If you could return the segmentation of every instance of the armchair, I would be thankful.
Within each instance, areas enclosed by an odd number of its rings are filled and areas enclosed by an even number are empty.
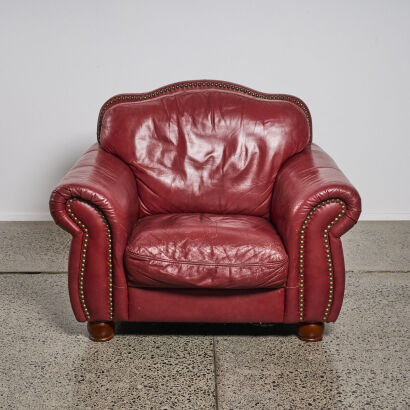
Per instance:
[[[113,97],[101,107],[97,130],[98,141],[76,163],[53,191],[50,200],[50,209],[55,222],[72,234],[68,271],[70,300],[77,321],[87,321],[90,338],[95,341],[109,341],[114,335],[114,321],[267,322],[298,323],[298,337],[308,342],[322,339],[323,323],[336,321],[341,308],[344,290],[344,263],[340,236],[355,224],[360,214],[360,196],[330,157],[312,141],[311,117],[308,108],[300,99],[289,95],[265,94],[228,82],[202,80],[176,83],[144,94],[126,94]]]

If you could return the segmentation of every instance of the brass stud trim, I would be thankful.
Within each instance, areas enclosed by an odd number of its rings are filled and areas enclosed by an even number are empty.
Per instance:
[[[184,82],[163,87],[160,89],[143,94],[131,94],[116,96],[108,100],[102,107],[99,114],[97,130],[97,137],[99,141],[104,114],[111,106],[127,102],[137,103],[152,98],[161,97],[163,94],[177,92],[181,89],[192,88],[200,88],[205,87],[215,89],[223,88],[232,92],[241,93],[260,99],[275,101],[284,101],[292,103],[299,107],[303,111],[309,126],[309,133],[311,133],[311,117],[308,109],[306,105],[303,101],[296,97],[283,94],[267,94],[254,91],[244,87],[228,83],[216,81],[214,82],[205,81],[203,82]]]
[[[113,305],[112,276],[113,269],[112,268],[113,264],[112,257],[112,243],[110,226],[102,211],[97,208],[94,204],[79,198],[73,197],[68,200],[66,204],[66,209],[69,216],[80,228],[83,232],[83,236],[80,255],[80,262],[79,282],[78,286],[80,297],[80,301],[83,312],[88,322],[91,318],[91,317],[85,302],[84,279],[86,268],[87,251],[89,234],[88,233],[88,229],[85,225],[79,218],[75,216],[71,208],[71,204],[76,201],[83,202],[93,207],[99,214],[106,228],[107,242],[107,250],[108,258],[107,262],[108,268],[108,278],[109,282],[108,293],[108,306],[109,320],[113,321]]]
[[[331,308],[334,297],[333,290],[333,263],[331,255],[330,243],[328,237],[330,230],[342,217],[346,210],[346,205],[340,198],[333,198],[321,202],[314,207],[312,209],[308,214],[302,224],[299,233],[299,320],[304,321],[304,260],[305,238],[305,232],[309,225],[316,211],[327,204],[338,203],[341,207],[341,211],[326,227],[323,232],[323,239],[324,253],[328,263],[328,271],[327,275],[329,280],[329,287],[327,304],[325,306],[322,320],[327,321]]]

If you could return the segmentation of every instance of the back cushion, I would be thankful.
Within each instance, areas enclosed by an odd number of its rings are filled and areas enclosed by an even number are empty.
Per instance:
[[[164,213],[195,212],[205,212],[221,214],[243,214],[268,217],[275,177],[282,163],[291,156],[305,148],[310,139],[309,119],[303,109],[294,102],[253,97],[236,91],[198,87],[194,89],[177,89],[171,93],[158,95],[146,100],[129,96],[106,109],[101,120],[100,143],[103,149],[119,157],[131,167],[136,177],[140,204],[140,216]]]

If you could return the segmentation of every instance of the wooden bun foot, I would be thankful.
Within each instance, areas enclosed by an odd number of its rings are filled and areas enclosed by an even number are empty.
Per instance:
[[[318,323],[302,323],[298,325],[298,337],[302,340],[308,342],[316,342],[322,340],[323,331],[324,329],[324,324],[320,322]]]
[[[99,342],[103,342],[111,340],[114,336],[114,323],[112,322],[94,321],[96,322],[87,322],[87,326],[89,337],[92,341]]]

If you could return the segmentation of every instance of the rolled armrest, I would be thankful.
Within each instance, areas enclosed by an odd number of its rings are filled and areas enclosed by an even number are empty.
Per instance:
[[[70,297],[74,312],[78,320],[112,320],[113,318],[124,319],[127,313],[126,281],[123,264],[123,255],[127,240],[138,216],[138,202],[136,180],[129,166],[117,157],[105,151],[95,144],[88,150],[66,174],[52,193],[50,200],[50,210],[55,222],[73,235],[69,261],[69,279]]]
[[[306,149],[290,158],[281,168],[276,179],[272,200],[272,218],[279,232],[284,240],[295,233],[300,227],[299,222],[305,219],[310,210],[323,201],[334,198],[342,199],[347,207],[344,217],[333,230],[333,235],[340,236],[356,223],[361,213],[361,200],[357,191],[328,154],[315,144],[311,144]]]
[[[344,287],[344,265],[342,248],[339,237],[356,223],[361,211],[361,202],[359,194],[328,154],[316,145],[312,144],[288,160],[281,168],[277,176],[273,192],[271,214],[272,221],[281,237],[289,255],[289,269],[287,285],[290,289],[287,309],[288,321],[332,321],[336,320],[342,303]],[[292,289],[297,289],[297,293],[292,293]]]
[[[72,222],[66,211],[66,201],[75,197],[80,198],[93,204],[102,211],[111,224],[119,231],[128,232],[133,226],[129,223],[138,217],[137,189],[134,175],[128,165],[118,158],[100,148],[98,144],[94,144],[74,165],[63,178],[53,191],[50,200],[50,211],[55,221],[65,229],[72,233]]]

